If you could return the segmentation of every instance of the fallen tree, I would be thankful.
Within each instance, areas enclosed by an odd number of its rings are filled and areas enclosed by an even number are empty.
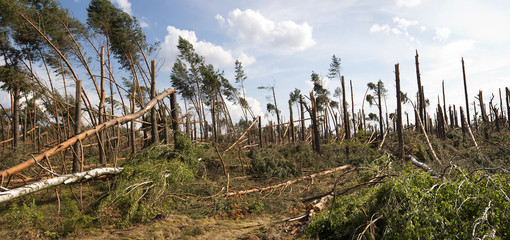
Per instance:
[[[137,112],[113,119],[98,125],[91,129],[85,131],[79,134],[72,137],[65,141],[42,153],[21,163],[6,170],[0,172],[1,178],[1,186],[4,182],[4,179],[15,174],[24,170],[36,163],[44,159],[54,155],[62,151],[71,146],[76,142],[81,141],[90,136],[93,136],[97,133],[112,126],[133,120],[142,116],[156,105],[158,101],[162,100],[167,96],[176,90],[169,88],[164,91],[153,99],[145,106]]]
[[[120,173],[124,168],[116,168],[108,167],[106,168],[99,168],[88,171],[70,174],[64,175],[49,179],[44,180],[27,185],[14,189],[9,190],[4,192],[0,192],[0,203],[4,202],[32,193],[54,186],[79,182],[90,179],[100,176],[105,175],[116,175]]]
[[[339,167],[338,167],[320,172],[318,173],[305,176],[299,178],[274,185],[268,186],[267,187],[255,188],[247,190],[230,192],[223,194],[210,196],[205,198],[221,197],[234,196],[238,196],[256,192],[261,192],[286,186],[301,181],[315,178],[316,177],[326,175],[340,171],[344,170],[348,170],[352,168],[354,166],[350,165],[344,165]]]

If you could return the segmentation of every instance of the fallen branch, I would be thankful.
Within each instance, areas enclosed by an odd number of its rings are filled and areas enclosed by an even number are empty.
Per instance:
[[[292,180],[287,181],[282,183],[270,186],[240,191],[230,192],[224,194],[208,196],[206,199],[216,197],[238,196],[256,192],[261,192],[281,187],[284,187],[297,182],[305,180],[312,179],[316,177],[330,174],[336,172],[344,170],[348,170],[352,168],[354,166],[348,165],[345,165],[314,174],[309,175],[299,178]]]
[[[225,150],[223,154],[224,154],[230,150],[244,137],[253,126],[258,120],[260,116],[258,116],[252,123],[244,133],[238,138],[236,142],[235,142],[226,150]]]
[[[432,154],[435,161],[439,163],[440,166],[443,166],[442,163],[437,156],[435,152],[429,139],[420,117],[417,109],[416,106],[415,107],[413,103],[413,107],[421,130],[425,137],[428,147]],[[411,103],[412,105],[412,102]]]
[[[411,160],[412,164],[424,170],[430,174],[431,175],[437,177],[435,176],[439,176],[439,174],[435,173],[427,164],[420,162],[413,157],[414,156],[407,155],[407,159],[408,158]]]
[[[143,115],[156,105],[159,101],[163,100],[166,96],[175,91],[175,90],[169,88],[164,91],[153,99],[143,108],[137,112],[123,116],[123,117],[116,118],[98,125],[91,129],[85,131],[79,134],[72,137],[65,141],[42,153],[19,164],[6,170],[0,172],[0,175],[2,179],[2,185],[4,179],[16,173],[20,172],[40,161],[66,149],[70,146],[79,141],[82,141],[86,138],[90,136],[95,136],[96,133],[105,129],[113,126],[119,124],[141,117]]]
[[[57,177],[41,181],[18,188],[3,192],[0,193],[0,203],[8,201],[16,198],[22,196],[48,188],[57,185],[74,183],[104,175],[115,175],[120,173],[123,168],[113,168],[110,167],[106,168],[99,168],[88,171],[71,174],[64,175]]]

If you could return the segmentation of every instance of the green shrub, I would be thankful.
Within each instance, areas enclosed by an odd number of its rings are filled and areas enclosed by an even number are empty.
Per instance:
[[[253,150],[248,154],[251,159],[250,163],[252,167],[251,170],[257,177],[266,178],[276,177],[281,178],[285,178],[289,177],[298,176],[301,174],[301,169],[296,163],[296,161],[287,159],[275,148],[269,147],[271,148],[257,149]]]
[[[73,200],[67,196],[63,197],[61,202],[62,208],[61,210],[63,221],[62,231],[63,235],[68,235],[66,234],[72,233],[79,229],[89,228],[91,224],[94,217],[81,213],[75,200]]]
[[[44,230],[47,226],[44,216],[42,212],[37,210],[37,207],[34,200],[29,204],[23,203],[20,207],[16,203],[12,204],[9,210],[4,217],[4,221],[10,226],[15,229],[21,229],[25,228],[30,227],[37,229]]]
[[[307,230],[307,236],[312,237],[318,236],[322,239],[336,239],[356,237],[364,231],[371,219],[381,218],[374,224],[374,228],[369,228],[365,233],[365,237],[393,239],[465,239],[491,237],[506,239],[510,237],[510,200],[506,194],[510,192],[510,187],[507,183],[508,176],[493,174],[484,174],[476,172],[472,174],[463,174],[461,169],[455,168],[448,179],[436,179],[420,170],[407,170],[401,175],[377,187],[360,190],[350,195],[338,197],[331,210],[331,219],[328,212],[319,214],[313,221]]]
[[[198,165],[201,158],[206,157],[206,152],[211,150],[207,145],[199,146],[192,146],[187,137],[180,137],[176,145],[176,151],[171,151],[167,145],[156,145],[146,149],[137,154],[132,158],[126,161],[123,172],[115,179],[114,188],[108,197],[107,197],[100,203],[98,213],[100,221],[105,224],[114,223],[119,227],[125,227],[137,222],[147,222],[152,219],[159,213],[167,211],[173,207],[173,199],[168,197],[169,194],[178,191],[183,183],[193,181],[197,172]]]

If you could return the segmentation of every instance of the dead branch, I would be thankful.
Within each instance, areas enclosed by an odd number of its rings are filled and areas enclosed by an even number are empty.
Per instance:
[[[257,117],[243,134],[238,138],[236,142],[235,142],[226,150],[225,150],[223,154],[224,154],[230,150],[244,137],[256,122],[258,121],[259,117]]]

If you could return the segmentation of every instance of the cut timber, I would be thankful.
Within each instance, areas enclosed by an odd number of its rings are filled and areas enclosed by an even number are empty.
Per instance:
[[[79,134],[74,136],[63,142],[44,152],[17,165],[6,170],[0,172],[0,175],[2,179],[2,184],[4,179],[16,173],[20,172],[33,165],[36,161],[38,162],[45,158],[55,155],[55,154],[64,150],[68,147],[79,141],[81,141],[90,136],[95,136],[96,133],[112,126],[119,124],[138,118],[142,116],[148,111],[156,105],[158,101],[160,101],[170,94],[176,90],[169,88],[164,91],[155,98],[150,101],[146,106],[137,112],[117,118],[111,120],[98,125],[91,129],[85,131]]]
[[[57,177],[41,181],[18,188],[3,192],[0,193],[0,203],[8,201],[24,195],[26,195],[34,192],[54,186],[65,184],[74,183],[104,175],[114,175],[119,174],[122,170],[122,168],[114,168],[108,167],[106,168],[99,168],[88,171],[64,175]]]
[[[206,198],[217,197],[223,197],[230,196],[243,195],[256,192],[261,192],[273,189],[290,185],[303,180],[312,179],[316,177],[326,175],[340,171],[347,170],[351,169],[354,166],[350,165],[345,165],[343,166],[342,166],[331,169],[321,172],[318,173],[305,176],[292,180],[287,181],[282,183],[270,186],[240,191],[230,192],[224,194],[213,196],[208,197]]]

